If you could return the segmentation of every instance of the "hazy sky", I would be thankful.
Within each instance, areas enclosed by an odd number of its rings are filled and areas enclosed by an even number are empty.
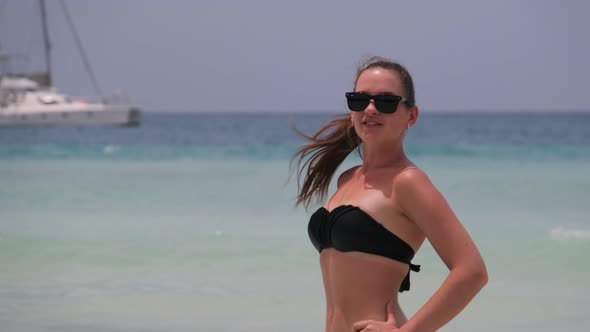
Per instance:
[[[103,91],[123,90],[146,110],[195,110],[202,111],[223,110],[308,111],[345,110],[344,92],[352,89],[355,67],[364,55],[387,55],[406,65],[415,78],[417,102],[423,111],[460,110],[590,110],[590,0],[401,1],[288,1],[100,0],[69,0],[67,3]],[[36,0],[0,0],[0,45],[4,51],[29,54],[28,69],[41,68],[40,25]],[[65,93],[86,96],[94,93],[57,0],[48,3],[54,51],[53,61],[55,84]],[[27,63],[20,58],[12,64],[23,68]]]

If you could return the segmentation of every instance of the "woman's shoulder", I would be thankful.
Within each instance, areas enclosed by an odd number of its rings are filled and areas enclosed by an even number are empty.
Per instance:
[[[393,187],[395,191],[400,192],[407,192],[409,191],[414,192],[421,191],[425,189],[435,189],[434,186],[426,172],[420,168],[414,165],[406,167],[393,176]]]
[[[345,183],[352,178],[355,172],[360,166],[361,165],[356,165],[358,166],[354,166],[342,172],[338,178],[337,182],[337,186],[339,187],[343,184]]]

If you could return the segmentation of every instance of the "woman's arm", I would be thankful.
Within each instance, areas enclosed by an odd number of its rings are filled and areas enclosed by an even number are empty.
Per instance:
[[[424,332],[437,330],[458,314],[472,299],[487,282],[488,278],[485,265],[479,252],[471,238],[442,195],[431,182],[425,173],[418,169],[412,169],[398,175],[394,181],[395,196],[401,211],[423,231],[435,250],[449,269],[450,273],[440,287],[426,303],[401,327],[401,331],[411,332],[416,331]]]

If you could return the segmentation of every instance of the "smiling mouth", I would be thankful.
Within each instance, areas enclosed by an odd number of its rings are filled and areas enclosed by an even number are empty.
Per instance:
[[[382,124],[374,121],[363,121],[362,124],[370,127],[382,126]]]

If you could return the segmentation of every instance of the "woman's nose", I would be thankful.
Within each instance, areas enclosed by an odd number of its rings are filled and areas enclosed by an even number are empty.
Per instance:
[[[375,106],[374,100],[372,98],[369,103],[365,109],[365,112],[371,114],[377,114],[378,112],[378,111]]]

